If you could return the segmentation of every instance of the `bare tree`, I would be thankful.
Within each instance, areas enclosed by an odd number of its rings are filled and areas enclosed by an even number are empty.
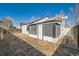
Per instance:
[[[59,14],[60,17],[64,17],[65,15],[62,9]],[[66,20],[68,19],[63,19],[65,20],[61,19],[64,21],[63,24],[65,26],[67,26]]]
[[[5,25],[9,27],[13,26],[13,21],[9,16],[5,18],[1,21],[5,24]]]
[[[75,5],[76,6],[71,9],[73,17],[73,23],[72,21],[73,26],[72,27],[72,31],[71,36],[72,34],[74,38],[78,43],[78,48],[79,46],[79,41],[78,34],[79,36],[78,32],[79,30],[78,29],[78,25],[77,27],[78,23],[79,11],[79,4],[75,4]]]
[[[79,4],[75,4],[75,7],[71,8],[70,10],[72,14],[73,18],[73,26],[77,25],[78,21],[79,11]]]
[[[59,15],[63,16],[64,14],[63,10],[61,10],[59,14]]]

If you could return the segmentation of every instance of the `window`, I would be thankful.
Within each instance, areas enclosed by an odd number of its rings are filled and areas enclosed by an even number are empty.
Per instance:
[[[36,35],[37,33],[37,25],[30,25],[29,28],[29,33],[32,34]]]
[[[60,25],[58,24],[51,23],[47,24],[43,24],[43,36],[45,36],[54,37],[54,38],[59,36],[60,32]]]
[[[26,29],[27,29],[28,32],[30,30],[28,25]]]
[[[58,37],[59,36],[61,31],[60,28],[60,24],[57,24],[56,22],[56,37]]]

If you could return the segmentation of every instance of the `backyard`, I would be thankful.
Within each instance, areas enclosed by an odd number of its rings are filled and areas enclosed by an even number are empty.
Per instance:
[[[47,55],[58,56],[74,56],[72,55],[77,56],[79,55],[79,50],[74,48],[71,48],[61,44],[60,45],[56,44],[53,44],[46,41],[43,41],[29,37],[27,35],[20,33],[10,32],[6,31],[8,32],[5,32],[3,37],[4,38],[0,39],[0,56],[43,56]]]
[[[6,33],[5,35],[4,33],[4,36],[2,40],[0,40],[0,56],[26,56],[24,55],[29,56],[43,56],[44,54],[39,51],[38,50],[34,48],[30,45],[19,38],[15,36],[10,33]]]

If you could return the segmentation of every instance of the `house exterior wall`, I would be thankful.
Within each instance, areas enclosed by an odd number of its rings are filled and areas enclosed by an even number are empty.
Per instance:
[[[58,41],[58,37],[56,38],[51,37],[43,35],[43,24],[37,24],[37,35],[32,34],[27,31],[27,25],[22,26],[22,33],[23,33],[30,36],[31,37],[35,38],[46,41],[53,43],[56,43]]]
[[[47,36],[43,36],[43,40],[46,41],[53,43],[57,43],[58,39],[59,38],[55,38]]]
[[[37,32],[38,28],[38,26],[36,25],[33,25],[29,26],[29,34],[27,34],[31,37],[36,38],[38,37],[38,32],[37,34],[38,30]]]
[[[59,39],[62,35],[66,34],[64,30],[65,30],[64,26],[65,28],[65,22],[61,22],[57,23],[60,24],[60,35],[56,37],[50,36],[45,36],[43,33],[43,23],[39,23],[39,20],[37,23],[36,21],[37,28],[36,32],[37,30],[37,34],[36,35],[31,33],[30,34],[28,30],[27,32],[27,26],[29,25],[26,25],[22,26],[22,33],[24,33],[30,36],[31,37],[36,38],[41,40],[48,41],[52,43],[57,43]],[[47,19],[49,18],[44,18]],[[58,29],[57,26],[56,28]],[[40,22],[41,22],[42,21],[40,21]],[[45,31],[45,30],[44,29],[44,31]],[[57,31],[57,30],[56,29],[56,31]],[[48,34],[48,33],[47,32],[47,34]],[[57,34],[57,33],[56,32],[56,34]]]
[[[37,35],[32,34],[28,34],[29,36],[34,38],[38,38]]]
[[[22,33],[27,34],[28,36],[29,33],[27,29],[27,25],[23,25],[22,28]]]
[[[38,24],[38,34],[37,32],[38,36],[38,40],[39,39],[43,40],[42,28],[42,24]]]
[[[60,37],[59,35],[57,36],[56,32],[57,32],[57,27],[56,27],[57,25],[56,24],[52,24],[52,23],[48,25],[48,28],[47,25],[43,26],[43,28],[46,26],[47,28],[43,29],[43,31],[45,31],[45,29],[48,29],[48,31],[45,32],[48,32],[48,33],[43,34],[43,40],[51,42],[51,43],[57,43],[57,41],[60,40],[57,38]],[[60,31],[60,34],[61,34],[61,31]],[[47,35],[49,33],[50,35]],[[60,24],[59,25],[60,26]],[[51,31],[49,32],[49,31]],[[55,30],[55,31],[54,31]]]

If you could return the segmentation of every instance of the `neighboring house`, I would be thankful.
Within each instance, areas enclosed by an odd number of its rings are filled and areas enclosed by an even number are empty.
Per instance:
[[[21,26],[26,24],[24,23],[17,23],[16,26],[17,29],[21,29],[23,27]]]
[[[58,38],[62,35],[65,35],[65,31],[64,32],[65,25],[65,21],[67,17],[65,16],[57,16],[55,17],[50,18],[46,17],[41,19],[28,23],[27,24],[22,26],[22,33],[23,33],[31,37],[36,38],[41,40],[45,40],[50,42],[55,43],[59,40]],[[63,33],[64,33],[64,34],[63,34]]]

